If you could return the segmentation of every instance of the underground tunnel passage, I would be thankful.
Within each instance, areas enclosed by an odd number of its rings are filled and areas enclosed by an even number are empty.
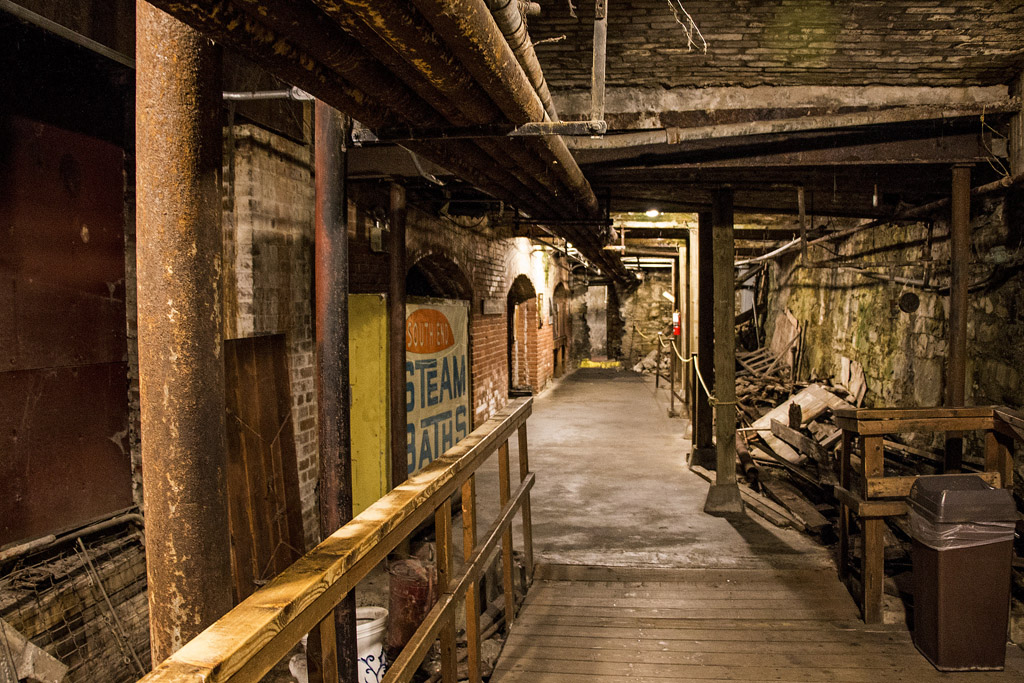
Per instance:
[[[1024,671],[1024,473],[1022,235],[1024,8],[1008,1],[558,3],[501,0],[132,2],[0,1],[0,293],[0,681],[309,681],[924,680],[1018,680]]]

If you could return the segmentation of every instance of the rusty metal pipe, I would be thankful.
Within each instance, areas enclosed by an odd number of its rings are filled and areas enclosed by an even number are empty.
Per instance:
[[[525,22],[521,13],[519,0],[487,0],[487,4],[497,24],[539,97],[550,120],[558,121],[558,115],[540,65]]]
[[[401,485],[409,476],[407,463],[406,352],[406,276],[407,272],[406,251],[406,232],[407,208],[405,188],[393,182],[390,189],[389,222],[389,278],[388,282],[389,348],[389,359],[391,480],[392,488]]]
[[[147,569],[152,661],[160,662],[232,608],[232,588],[226,486],[225,372],[223,363],[220,288],[222,238],[220,184],[222,150],[220,52],[207,38],[142,0],[136,4],[137,50],[136,93],[137,268],[140,395],[147,547]]]
[[[501,120],[502,112],[496,108],[489,97],[462,67],[425,22],[405,8],[383,2],[315,0],[321,9],[357,40],[436,110],[440,118],[410,122],[413,126],[434,127],[491,123]],[[475,144],[493,159],[482,167],[503,166],[510,159],[516,163],[506,170],[546,204],[558,204],[556,183],[542,181],[551,166],[535,155],[532,143],[479,141]],[[557,209],[551,208],[541,214],[558,214]],[[430,108],[420,107],[416,111],[427,112]]]
[[[488,94],[511,122],[517,125],[545,120],[547,115],[540,99],[494,20],[483,0],[412,0],[412,4],[416,6],[431,25],[445,40],[451,50]],[[599,209],[597,198],[562,139],[556,135],[535,140],[536,144],[551,164],[559,167],[558,178],[564,183],[572,198],[582,209],[583,215],[597,215]],[[377,5],[387,5],[394,0],[378,0]]]
[[[320,534],[324,539],[353,518],[350,422],[349,366],[347,184],[343,116],[321,100],[315,103],[315,221],[316,346],[319,468],[320,479],[318,489]],[[334,610],[338,664],[342,680],[357,680],[355,595],[350,592]]]

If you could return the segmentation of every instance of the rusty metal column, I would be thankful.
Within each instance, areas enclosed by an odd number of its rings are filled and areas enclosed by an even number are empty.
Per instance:
[[[148,594],[153,664],[160,663],[233,606],[226,490],[225,375],[222,354],[220,283],[222,239],[220,181],[222,150],[220,52],[209,40],[146,2],[137,2],[136,98],[137,270],[140,394],[146,528]]]
[[[731,188],[722,188],[714,191],[712,218],[714,275],[715,401],[716,454],[717,458],[715,483],[711,486],[704,507],[705,513],[721,515],[743,512],[743,505],[737,483],[736,471],[735,336],[735,266],[733,224],[733,194]]]
[[[350,435],[349,344],[348,298],[349,290],[347,211],[347,155],[344,150],[344,123],[342,114],[317,99],[315,106],[315,295],[319,470],[319,522],[321,537],[325,538],[352,519],[353,510]],[[355,594],[351,591],[334,610],[338,665],[341,681],[357,681]],[[325,674],[322,680],[333,680],[333,675]]]
[[[672,308],[673,312],[671,328],[669,337],[670,351],[670,403],[668,417],[677,417],[679,413],[675,407],[677,388],[678,357],[675,352],[678,346],[675,333],[678,313],[678,293],[676,285],[677,281],[677,261],[674,260],[671,264],[670,278],[671,290],[673,297]]]
[[[952,270],[947,341],[946,385],[945,402],[947,407],[962,407],[965,401],[968,292],[968,282],[970,278],[970,182],[971,168],[967,164],[953,167],[952,179],[950,256]],[[956,472],[960,470],[963,450],[963,432],[948,432],[946,436],[944,472]]]
[[[680,353],[683,358],[690,358],[690,316],[689,303],[690,299],[689,284],[689,256],[688,243],[678,248],[678,260],[679,266],[676,285],[679,295],[677,302],[677,308],[680,318],[680,332],[679,343]],[[684,408],[691,402],[691,395],[692,368],[690,363],[682,363],[680,372],[681,382],[681,398]]]
[[[389,313],[389,372],[390,406],[391,480],[393,487],[401,484],[408,478],[406,390],[406,344],[405,339],[406,317],[406,193],[404,187],[396,183],[390,187],[390,217],[388,309]]]
[[[697,345],[698,364],[700,372],[710,390],[714,391],[714,367],[713,363],[714,343],[714,287],[712,217],[710,213],[703,212],[698,215],[698,273],[697,292],[698,296]],[[690,464],[713,468],[716,458],[712,433],[713,416],[709,398],[701,386],[696,386],[693,404],[693,448]]]

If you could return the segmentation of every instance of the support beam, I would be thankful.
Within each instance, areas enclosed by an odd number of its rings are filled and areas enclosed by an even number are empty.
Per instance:
[[[690,308],[689,273],[690,269],[688,245],[684,244],[679,247],[678,267],[676,287],[677,291],[676,308],[679,313],[680,325],[680,335],[678,342],[681,355],[685,358],[690,358]],[[692,375],[691,364],[686,363],[681,366],[681,396],[685,406],[691,402],[691,383]]]
[[[225,372],[223,363],[220,288],[222,234],[220,184],[222,150],[220,52],[211,41],[144,1],[137,2],[136,144],[137,152],[137,272],[140,391],[147,551],[147,570],[152,662],[162,661],[232,608],[230,549],[226,489]]]
[[[346,176],[343,115],[318,99],[315,104],[315,241],[316,325],[319,468],[319,522],[321,537],[326,538],[352,519],[353,509],[350,425],[348,296],[349,292]],[[334,629],[339,673],[323,672],[323,680],[357,680],[355,597],[351,591],[334,610]]]
[[[714,352],[714,283],[712,217],[710,213],[703,212],[698,215],[697,242],[698,246],[697,323],[697,349],[699,370],[709,389],[714,391],[715,379],[713,358]],[[704,388],[698,388],[693,405],[693,451],[690,464],[709,468],[714,466],[715,456],[712,431],[713,417],[711,406]]]
[[[715,483],[710,488],[704,509],[705,513],[723,515],[742,512],[743,505],[737,483],[736,468],[735,315],[733,217],[732,189],[722,188],[714,192],[712,217],[714,284],[714,322],[715,405],[716,451],[717,459]]]
[[[389,272],[388,297],[389,327],[389,359],[391,478],[392,488],[402,484],[408,477],[406,422],[406,347],[405,338],[406,316],[406,225],[407,209],[405,188],[397,184],[392,184],[390,189]]]
[[[1024,72],[1020,72],[1015,79],[1011,88],[1011,96],[1016,97],[1018,108],[1011,120],[1009,135],[1009,158],[1011,174],[1015,176],[1024,173],[1024,98]]]
[[[952,174],[951,218],[951,240],[950,244],[951,278],[947,349],[945,402],[947,407],[964,406],[966,382],[966,358],[968,295],[970,272],[970,182],[971,170],[969,166],[954,166]],[[945,463],[944,472],[956,472],[960,470],[963,450],[963,436],[961,432],[950,432],[946,434]]]

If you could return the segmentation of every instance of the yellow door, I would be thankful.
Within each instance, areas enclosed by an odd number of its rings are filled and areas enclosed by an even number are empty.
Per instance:
[[[388,381],[387,370],[388,354],[387,309],[385,296],[381,294],[354,294],[349,296],[349,330],[350,384],[352,389],[351,430],[353,501],[354,514],[358,514],[390,490],[388,420]]]

